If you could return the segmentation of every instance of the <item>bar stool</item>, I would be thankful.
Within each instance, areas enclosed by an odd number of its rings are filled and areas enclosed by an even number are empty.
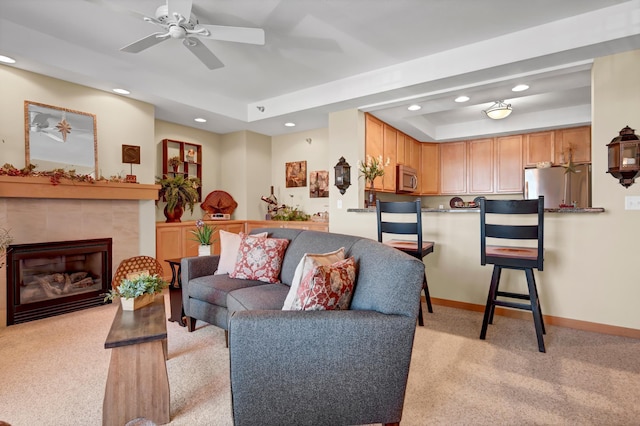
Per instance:
[[[493,264],[494,267],[480,335],[480,339],[485,339],[488,325],[493,323],[493,319],[496,306],[527,310],[532,312],[538,342],[539,352],[545,352],[543,336],[545,329],[533,269],[543,271],[544,249],[544,197],[540,196],[537,200],[491,200],[480,198],[481,249],[481,265]],[[527,282],[528,293],[519,293],[500,291],[499,285],[502,268],[518,270],[524,270]],[[513,219],[514,215],[520,217],[530,217],[535,218],[535,224],[530,224],[533,220],[523,224],[516,224],[516,222],[524,223],[522,219]],[[488,242],[516,240],[512,245],[489,245]],[[529,300],[528,304],[503,299],[512,299]],[[527,240],[533,242],[523,247],[521,240]],[[487,215],[490,215],[491,223],[487,223]],[[536,246],[532,246],[534,241]]]
[[[421,204],[419,199],[414,202],[382,202],[376,199],[376,207],[378,231],[378,241],[395,248],[423,261],[423,258],[434,250],[434,242],[427,241],[423,241],[422,233]],[[394,222],[382,219],[383,212],[388,217],[386,214],[410,214],[415,215],[415,220]],[[383,234],[408,235],[416,235],[416,240],[402,240],[394,239],[383,241]],[[425,271],[423,282],[423,289],[429,313],[433,312]],[[422,309],[422,303],[420,303],[419,316],[418,320],[420,327],[424,325]]]

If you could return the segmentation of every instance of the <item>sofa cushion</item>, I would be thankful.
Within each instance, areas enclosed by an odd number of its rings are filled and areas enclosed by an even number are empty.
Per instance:
[[[262,283],[260,286],[250,287],[234,290],[228,294],[227,299],[228,316],[230,317],[233,312],[244,310],[277,310],[281,309],[284,300],[289,289],[289,287],[281,283],[269,284]]]
[[[238,256],[234,271],[228,275],[232,278],[255,280],[271,283],[279,282],[280,271],[285,251],[289,243],[288,239],[268,238],[260,238],[250,235],[246,235],[241,240]]]
[[[344,310],[349,309],[350,304],[356,279],[356,263],[353,256],[330,265],[319,265],[315,267],[305,276],[300,284],[297,295],[298,296],[294,303],[294,308],[300,310]]]
[[[242,237],[245,235],[243,233],[237,234],[221,230],[219,231],[220,245],[220,256],[218,268],[213,274],[229,274],[234,270]],[[267,232],[252,234],[256,237],[267,237]]]
[[[301,281],[313,268],[319,265],[330,265],[344,259],[344,246],[339,249],[331,252],[321,254],[317,253],[305,253],[299,263],[296,269],[292,283],[286,299],[282,308],[284,310],[294,310],[294,302],[297,298],[297,292]]]
[[[221,275],[211,275],[190,279],[188,286],[188,298],[199,300],[215,305],[225,307],[227,306],[227,295],[232,291],[239,289],[264,285],[263,281],[238,279],[231,278],[226,274]]]

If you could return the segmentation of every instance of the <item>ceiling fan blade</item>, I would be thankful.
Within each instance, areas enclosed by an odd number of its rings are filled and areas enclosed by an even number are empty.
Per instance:
[[[183,44],[206,66],[211,70],[224,67],[224,65],[203,43],[198,40],[194,38],[184,39]]]
[[[162,32],[157,32],[152,34],[130,44],[120,49],[121,51],[131,53],[137,53],[148,48],[153,46],[171,37],[162,38],[157,36],[163,36],[168,33]]]
[[[264,30],[260,28],[238,27],[229,26],[211,25],[200,24],[199,26],[203,27],[208,30],[211,34],[207,36],[199,36],[202,37],[217,40],[244,43],[260,45],[265,45],[265,34]]]
[[[183,16],[188,21],[190,18],[192,6],[192,0],[168,0],[166,1],[169,16],[174,13],[178,13],[178,14]]]

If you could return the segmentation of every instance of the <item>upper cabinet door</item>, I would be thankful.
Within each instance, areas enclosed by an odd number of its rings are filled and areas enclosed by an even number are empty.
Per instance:
[[[542,162],[549,162],[554,163],[555,143],[555,131],[547,131],[528,134],[524,136],[523,146],[524,154],[524,166],[536,166],[537,163]]]
[[[431,143],[420,143],[421,160],[421,164],[419,180],[420,193],[426,195],[435,195],[439,193],[440,160],[439,157],[439,144]]]
[[[389,192],[395,192],[396,186],[396,147],[398,138],[403,136],[398,134],[398,131],[394,128],[385,124],[384,127],[383,161],[385,175],[382,178],[383,190]],[[388,159],[390,164],[386,165],[387,159]]]
[[[517,193],[523,191],[523,177],[524,173],[523,168],[522,139],[522,135],[516,135],[512,136],[500,137],[495,139],[496,165],[496,193]]]
[[[591,126],[584,126],[575,128],[557,130],[555,133],[556,141],[556,163],[561,164],[569,163],[570,156],[574,163],[591,163]]]
[[[383,122],[368,114],[365,114],[365,151],[366,155],[376,158],[384,155],[384,126]],[[382,191],[383,179],[379,177],[374,180],[374,188]]]
[[[466,141],[454,142],[442,143],[440,146],[440,192],[443,194],[464,194],[467,190],[466,186],[467,180],[466,172],[467,168]]]
[[[481,194],[492,193],[494,190],[494,142],[493,138],[486,139],[472,140],[467,142],[468,162],[468,192],[472,194]]]

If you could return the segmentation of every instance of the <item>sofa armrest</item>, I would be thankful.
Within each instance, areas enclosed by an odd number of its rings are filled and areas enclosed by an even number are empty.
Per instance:
[[[348,310],[344,311],[241,311],[233,313],[229,325],[230,371],[234,420],[236,425],[251,424],[362,424],[399,422],[401,417],[415,329],[416,318],[398,315],[388,315],[373,311]]]
[[[213,275],[216,270],[217,270],[220,258],[219,255],[211,255],[209,256],[203,256],[182,258],[181,263],[181,280],[183,285],[188,284],[188,281],[192,279],[204,276]]]

